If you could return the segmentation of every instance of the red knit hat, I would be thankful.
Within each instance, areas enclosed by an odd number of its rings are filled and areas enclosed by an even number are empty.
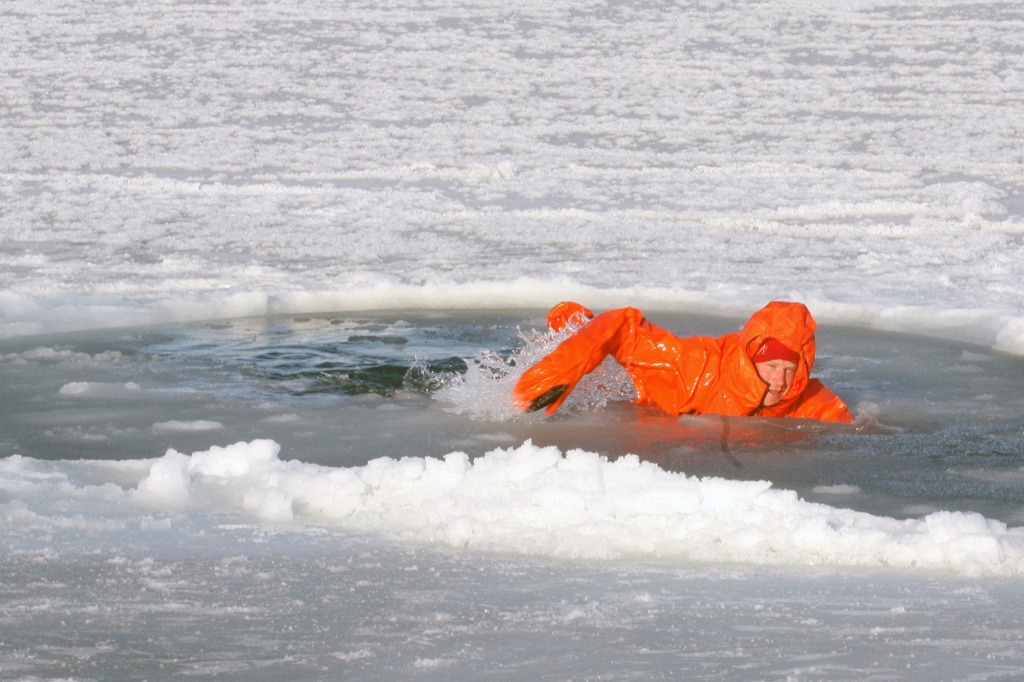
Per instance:
[[[752,358],[755,363],[766,362],[774,360],[782,360],[795,363],[798,363],[800,357],[798,353],[792,350],[779,341],[773,338],[769,338],[763,342]]]

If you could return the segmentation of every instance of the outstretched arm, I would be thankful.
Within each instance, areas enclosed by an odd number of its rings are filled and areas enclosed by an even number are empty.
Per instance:
[[[634,308],[624,308],[605,312],[595,317],[574,335],[562,342],[559,346],[521,376],[513,390],[513,401],[517,407],[526,411],[545,409],[548,414],[555,413],[581,378],[599,366],[608,355],[616,356],[622,362],[621,355],[628,354],[636,342],[639,328],[644,322],[642,313]]]

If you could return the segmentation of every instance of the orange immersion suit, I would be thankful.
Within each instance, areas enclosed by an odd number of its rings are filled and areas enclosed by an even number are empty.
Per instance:
[[[705,414],[807,418],[849,424],[853,419],[846,404],[818,380],[810,377],[815,357],[815,322],[808,309],[800,303],[774,301],[752,315],[740,331],[719,337],[699,336],[681,338],[647,321],[639,310],[631,307],[607,311],[595,317],[579,303],[566,302],[554,307],[549,315],[549,326],[558,331],[571,321],[590,321],[522,375],[514,388],[513,400],[518,408],[531,411],[544,408],[553,415],[582,377],[599,366],[610,354],[629,372],[637,391],[637,402],[654,406],[672,415]],[[768,386],[760,377],[751,357],[764,342],[772,337],[800,355],[791,385],[780,402],[768,408],[762,405]]]

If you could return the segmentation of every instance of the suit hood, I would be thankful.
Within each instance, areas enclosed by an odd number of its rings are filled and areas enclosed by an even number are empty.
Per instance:
[[[772,301],[749,318],[741,332],[741,345],[745,352],[746,360],[753,366],[752,357],[767,339],[775,339],[797,353],[799,357],[792,385],[783,400],[787,401],[800,395],[807,386],[815,359],[816,344],[814,334],[816,327],[815,321],[807,307],[802,303],[778,301]]]

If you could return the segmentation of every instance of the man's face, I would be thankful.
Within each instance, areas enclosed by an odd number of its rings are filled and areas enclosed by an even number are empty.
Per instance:
[[[761,379],[767,384],[768,388],[762,403],[764,407],[770,407],[780,402],[789,390],[792,384],[797,364],[786,360],[772,360],[768,361],[755,363],[756,370]]]

